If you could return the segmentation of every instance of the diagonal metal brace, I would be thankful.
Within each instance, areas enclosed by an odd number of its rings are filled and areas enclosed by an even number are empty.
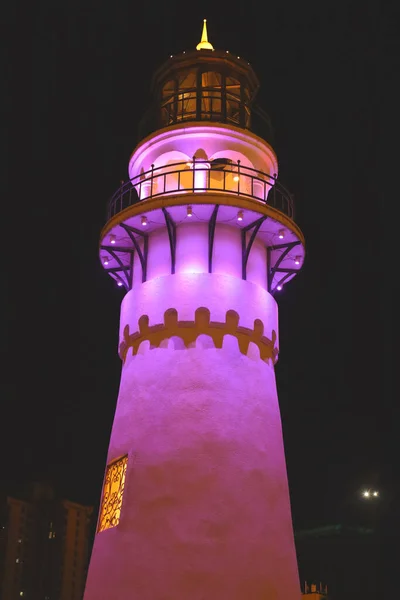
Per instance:
[[[281,285],[293,272],[297,272],[297,270],[287,269],[280,269],[279,267],[284,259],[292,249],[301,243],[300,241],[297,241],[286,244],[282,244],[271,246],[267,249],[268,256],[267,260],[268,270],[268,290],[271,294],[272,288],[272,282],[276,272],[285,272],[286,274],[279,282]],[[283,251],[279,257],[271,269],[271,261],[272,251],[282,249]]]
[[[141,264],[142,272],[142,282],[145,282],[147,277],[147,269],[148,247],[148,234],[141,231],[135,228],[124,223],[120,223],[120,227],[122,227],[127,233],[134,246],[139,258]],[[133,234],[140,235],[143,239],[143,252],[138,242],[138,241]]]
[[[212,274],[212,261],[214,241],[216,223],[219,207],[219,205],[215,205],[214,209],[211,216],[208,227],[208,272]]]
[[[176,250],[176,227],[175,223],[166,209],[162,207],[162,212],[163,212],[167,228],[169,238],[171,255],[171,274],[175,274]]]
[[[121,247],[117,247],[106,245],[100,245],[101,250],[106,250],[114,259],[118,263],[120,272],[122,270],[121,277],[115,270],[114,273],[118,279],[124,286],[127,291],[132,288],[132,267],[133,251],[131,248]],[[116,252],[124,252],[130,254],[131,259],[130,261],[131,267],[124,264]],[[112,272],[112,269],[106,269],[107,271]],[[122,278],[122,273],[125,277],[125,279]]]
[[[247,226],[242,228],[241,232],[242,244],[242,279],[246,280],[247,276],[247,264],[251,249],[257,234],[263,222],[269,217],[263,216]],[[246,244],[246,233],[252,229],[252,232],[249,240]]]

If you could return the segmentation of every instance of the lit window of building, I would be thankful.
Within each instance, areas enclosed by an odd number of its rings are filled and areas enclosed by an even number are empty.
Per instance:
[[[100,514],[98,526],[98,532],[117,526],[119,522],[123,496],[128,457],[125,456],[117,460],[107,466],[104,483]]]

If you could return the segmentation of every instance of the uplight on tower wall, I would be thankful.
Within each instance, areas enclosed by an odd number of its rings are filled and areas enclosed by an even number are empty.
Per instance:
[[[98,523],[88,574],[84,600],[300,600],[301,594],[296,558],[281,423],[274,369],[279,356],[278,293],[296,275],[304,261],[304,237],[294,220],[293,198],[278,179],[278,165],[267,117],[257,129],[252,122],[259,81],[250,64],[239,55],[214,48],[209,39],[205,20],[197,48],[169,57],[152,76],[153,104],[142,120],[139,140],[129,159],[127,183],[123,183],[109,201],[106,223],[100,235],[100,257],[106,273],[125,292],[121,305],[118,348],[123,367],[105,469]]]

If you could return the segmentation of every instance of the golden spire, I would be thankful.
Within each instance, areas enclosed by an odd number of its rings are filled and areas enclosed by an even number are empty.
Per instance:
[[[207,21],[205,18],[203,21],[203,27],[201,40],[199,44],[196,47],[197,50],[207,49],[208,50],[214,50],[213,46],[208,42],[207,25],[206,26]]]

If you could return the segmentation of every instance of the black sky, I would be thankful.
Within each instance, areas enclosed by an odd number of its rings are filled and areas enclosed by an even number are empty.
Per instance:
[[[277,375],[295,527],[340,521],[346,508],[357,505],[360,487],[367,484],[381,489],[382,506],[390,506],[398,490],[396,451],[398,430],[398,396],[394,392],[393,322],[395,315],[396,229],[393,223],[399,193],[389,180],[398,170],[393,133],[398,106],[395,97],[398,51],[396,22],[389,3],[271,2],[262,16],[260,2],[144,3],[122,0],[103,2],[37,2],[28,7],[9,5],[6,17],[3,80],[4,123],[3,234],[3,312],[1,398],[1,483],[48,477],[71,499],[97,504],[118,389],[120,365],[116,350],[121,292],[103,272],[97,257],[99,231],[105,222],[106,201],[127,175],[127,162],[136,142],[136,126],[147,105],[151,73],[171,54],[196,47],[204,18],[208,19],[209,36],[215,48],[234,51],[248,59],[262,82],[258,101],[273,120],[281,179],[295,195],[297,221],[306,236],[307,254],[304,270],[279,296],[281,344]]]

